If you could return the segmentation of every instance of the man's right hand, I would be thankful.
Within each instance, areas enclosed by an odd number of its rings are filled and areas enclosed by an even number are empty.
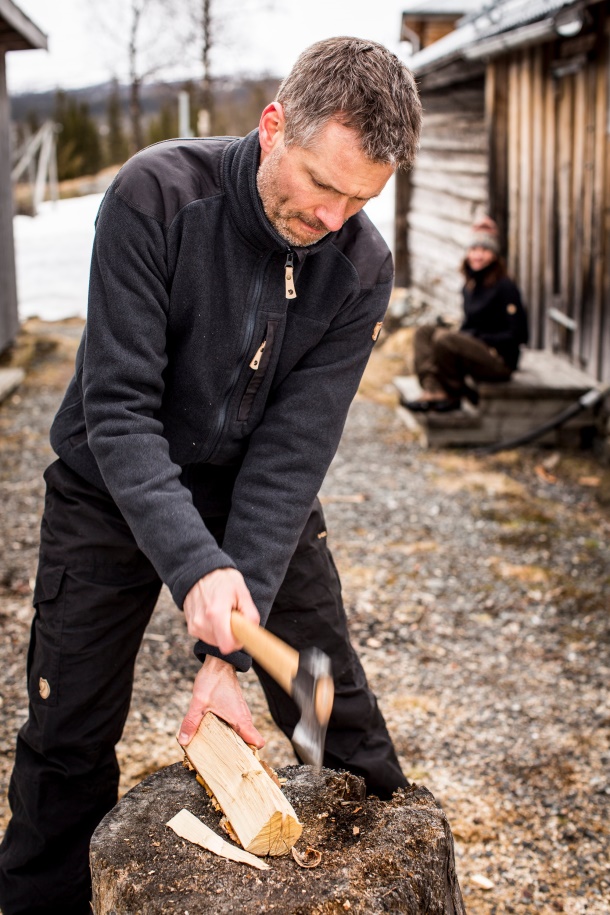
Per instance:
[[[232,609],[240,611],[247,619],[256,624],[261,620],[241,573],[232,568],[219,568],[201,578],[186,595],[183,607],[188,631],[190,635],[218,648],[223,655],[239,650],[242,646],[233,636],[230,623]]]

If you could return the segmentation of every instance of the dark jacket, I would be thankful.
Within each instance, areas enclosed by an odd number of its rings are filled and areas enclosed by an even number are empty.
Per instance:
[[[520,346],[528,342],[528,328],[527,317],[519,290],[514,282],[506,275],[496,278],[492,275],[497,266],[493,264],[481,271],[466,270],[467,281],[463,291],[464,320],[460,329],[481,340],[489,346],[495,348],[511,371],[517,368],[519,358]]]
[[[198,578],[219,567],[237,567],[244,576],[264,622],[311,507],[337,447],[347,412],[372,347],[376,325],[383,320],[392,284],[392,258],[383,240],[363,212],[353,217],[341,229],[308,248],[290,249],[266,219],[255,183],[260,151],[256,130],[243,139],[221,138],[167,141],[144,150],[124,165],[105,197],[96,224],[86,330],[78,352],[76,371],[51,430],[52,448],[72,469],[113,496],[136,539],[179,605]],[[209,513],[214,514],[214,484],[219,475],[234,481],[228,526],[221,551],[203,523],[189,487],[191,478],[209,480]],[[285,264],[292,256],[297,298],[286,298]]]

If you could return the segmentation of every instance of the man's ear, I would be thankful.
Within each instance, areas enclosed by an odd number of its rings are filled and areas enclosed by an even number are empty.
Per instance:
[[[275,101],[266,106],[262,113],[259,124],[259,138],[261,149],[261,160],[272,151],[283,138],[285,122],[283,107],[279,102]]]

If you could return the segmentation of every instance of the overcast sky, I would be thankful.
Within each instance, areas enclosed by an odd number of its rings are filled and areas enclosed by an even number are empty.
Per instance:
[[[232,9],[236,12],[228,15],[218,53],[214,61],[216,74],[239,73],[285,75],[300,51],[315,41],[335,35],[353,35],[379,41],[402,56],[398,39],[404,0],[265,0],[250,0],[249,13],[247,0],[215,0],[221,13]],[[50,50],[9,52],[7,56],[8,86],[11,93],[59,88],[76,88],[105,81],[114,75],[125,80],[125,52],[119,41],[101,35],[92,13],[93,0],[17,0],[17,4],[48,37]],[[163,74],[183,78],[184,73]],[[193,77],[200,75],[193,69]],[[128,4],[123,0],[123,10]]]

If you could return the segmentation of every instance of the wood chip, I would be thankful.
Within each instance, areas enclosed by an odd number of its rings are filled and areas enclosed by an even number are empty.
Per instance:
[[[293,846],[291,849],[292,856],[299,866],[303,868],[312,868],[317,866],[320,864],[322,856],[321,852],[308,845],[302,853]]]
[[[181,838],[198,845],[217,855],[239,863],[244,863],[261,870],[269,869],[269,865],[262,861],[254,855],[240,848],[232,846],[215,833],[201,821],[186,809],[183,809],[165,824],[172,829]]]
[[[590,487],[594,488],[599,486],[601,482],[601,478],[597,476],[582,476],[578,478],[578,483],[583,486]]]
[[[471,884],[472,883],[484,890],[489,890],[493,889],[494,885],[493,881],[483,875],[479,874],[475,874],[470,877]]]
[[[537,476],[545,482],[552,484],[557,483],[557,476],[551,473],[543,464],[537,465],[534,469]]]

